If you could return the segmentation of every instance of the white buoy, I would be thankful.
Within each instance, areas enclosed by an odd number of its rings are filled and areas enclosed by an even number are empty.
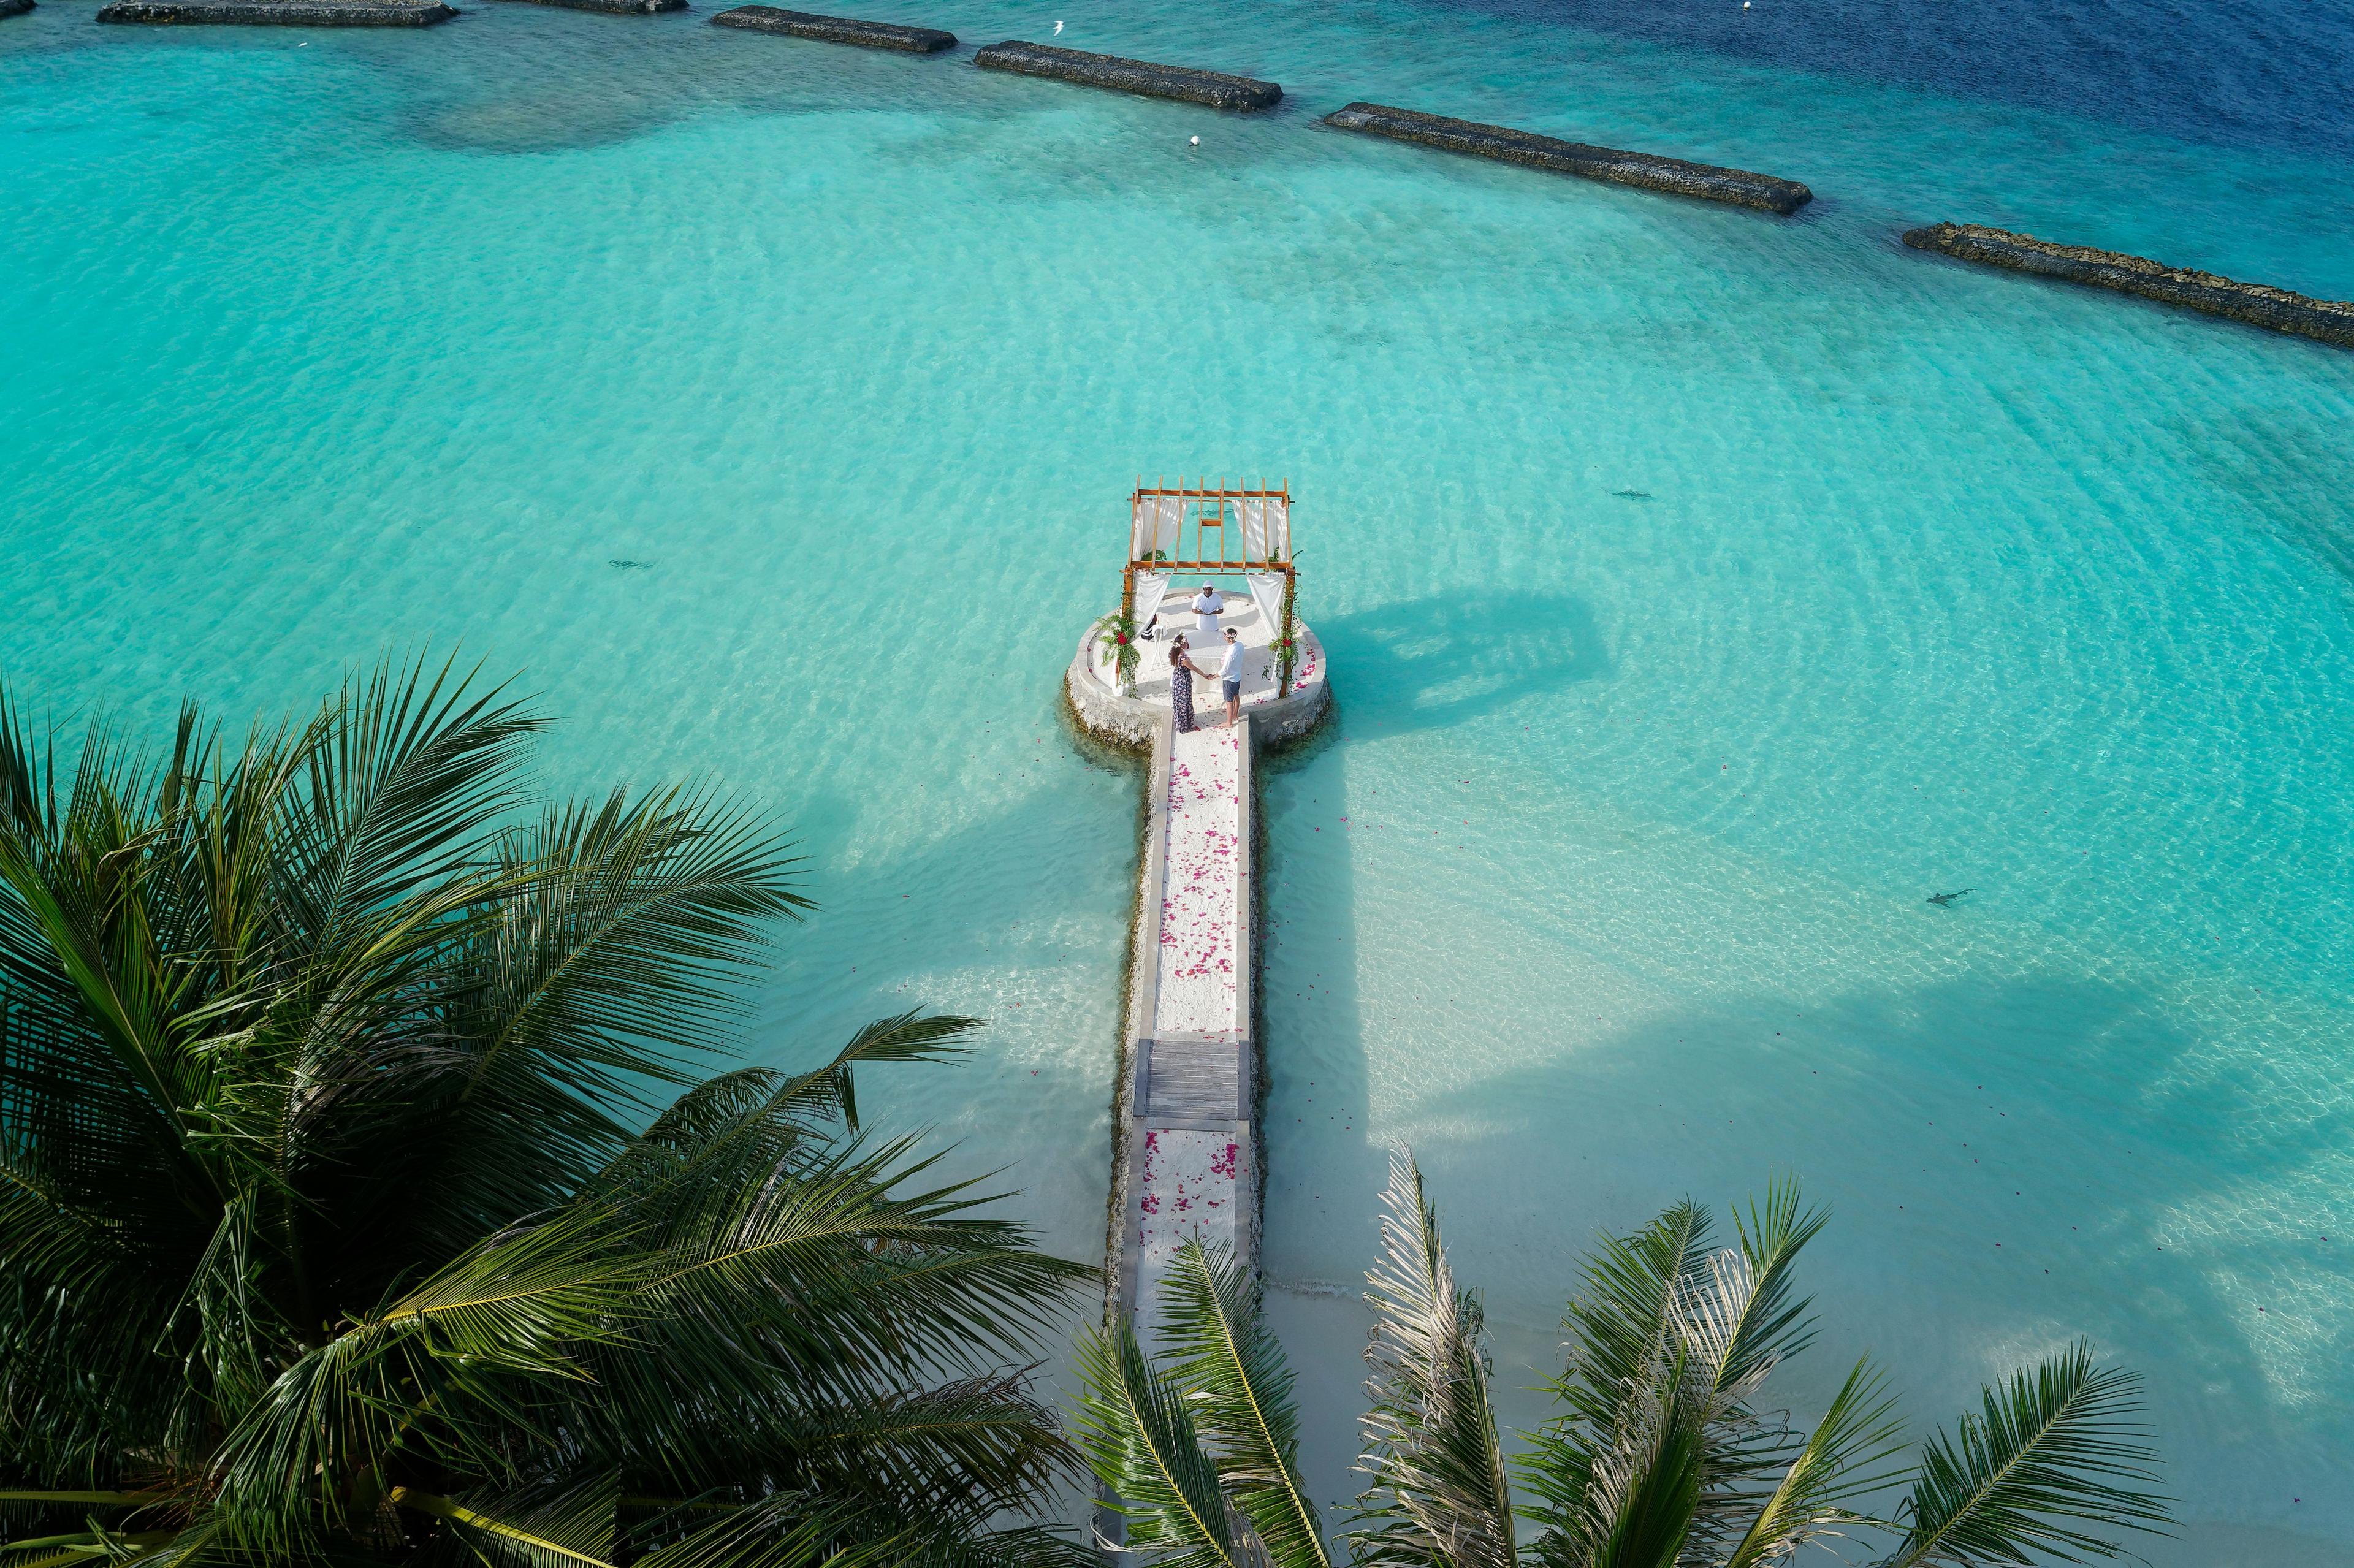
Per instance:
[[[1200,139],[1198,135],[1194,135],[1190,140],[1190,145],[1197,147],[1200,145]]]

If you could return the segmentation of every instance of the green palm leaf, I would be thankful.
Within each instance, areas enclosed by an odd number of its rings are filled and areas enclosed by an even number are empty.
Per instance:
[[[477,868],[481,829],[513,810],[525,745],[546,723],[514,703],[500,703],[501,689],[469,696],[472,673],[457,674],[454,657],[430,671],[421,658],[400,669],[387,663],[351,680],[322,706],[299,751],[308,779],[281,827],[289,874],[281,889],[323,948],[335,948],[339,925],[404,900],[418,890]]]
[[[1418,1167],[1407,1152],[1394,1152],[1382,1225],[1384,1261],[1367,1276],[1375,1323],[1365,1358],[1375,1371],[1366,1388],[1373,1404],[1361,1421],[1366,1449],[1358,1467],[1372,1481],[1357,1503],[1358,1516],[1373,1527],[1351,1532],[1361,1563],[1505,1568],[1517,1561],[1512,1501],[1490,1396],[1480,1308],[1476,1293],[1457,1289]]]
[[[523,752],[542,721],[449,662],[388,664],[356,676],[300,724],[260,724],[232,740],[188,707],[155,761],[92,724],[73,748],[36,732],[0,690],[0,1485],[11,1538],[80,1558],[340,1564],[412,1559],[587,1564],[698,1554],[711,1563],[1067,1563],[1075,1549],[1037,1524],[1076,1461],[1023,1372],[1083,1269],[1043,1255],[977,1182],[938,1182],[907,1139],[860,1142],[856,1069],[945,1054],[970,1022],[910,1014],[876,1022],[814,1071],[685,1083],[687,1062],[738,1047],[751,964],[803,899],[790,850],[763,815],[705,789],[669,788],[528,810]],[[628,1494],[671,1500],[613,1510],[615,1479]],[[652,1088],[686,1087],[664,1110]]]
[[[1884,1488],[1897,1477],[1879,1467],[1901,1449],[1901,1422],[1894,1418],[1895,1396],[1887,1391],[1885,1378],[1861,1360],[1771,1493],[1760,1504],[1724,1563],[1724,1568],[1760,1568],[1792,1558],[1800,1548],[1846,1526],[1872,1522],[1845,1506],[1850,1500]]]
[[[1916,1564],[2026,1563],[2038,1554],[2068,1563],[2115,1556],[2121,1549],[2101,1531],[2159,1531],[2168,1519],[2166,1499],[2147,1488],[2156,1481],[2157,1454],[2140,1419],[2139,1378],[2122,1369],[2095,1367],[2090,1345],[2081,1344],[1985,1391],[1979,1414],[1964,1416],[1956,1436],[1941,1433],[1925,1446],[1904,1514],[1907,1532],[1887,1568],[1913,1568]]]
[[[1264,1324],[1257,1282],[1228,1248],[1208,1252],[1195,1236],[1182,1244],[1161,1290],[1161,1332],[1174,1383],[1185,1392],[1192,1419],[1214,1449],[1224,1486],[1278,1568],[1326,1568],[1329,1560],[1315,1509],[1307,1498],[1297,1469],[1298,1418],[1290,1399],[1293,1379],[1279,1345]]]
[[[1222,1489],[1217,1466],[1202,1444],[1183,1390],[1150,1365],[1129,1319],[1124,1317],[1109,1329],[1091,1331],[1080,1340],[1076,1361],[1083,1389],[1074,1424],[1074,1439],[1094,1474],[1109,1493],[1108,1506],[1126,1520],[1128,1549],[1151,1552],[1161,1568],[1248,1568],[1254,1562],[1246,1521],[1235,1516]]]

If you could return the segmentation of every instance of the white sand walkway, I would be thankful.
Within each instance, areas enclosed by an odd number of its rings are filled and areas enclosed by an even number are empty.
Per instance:
[[[1247,804],[1245,800],[1244,731],[1221,727],[1171,735],[1153,1036],[1141,1065],[1147,1076],[1140,1190],[1137,1194],[1137,1305],[1141,1321],[1155,1320],[1160,1279],[1184,1237],[1198,1234],[1206,1245],[1237,1246],[1237,1224],[1246,1195],[1239,1184],[1238,1125],[1250,1109],[1241,1102],[1243,1035],[1248,1028],[1241,967],[1248,962],[1243,931]]]

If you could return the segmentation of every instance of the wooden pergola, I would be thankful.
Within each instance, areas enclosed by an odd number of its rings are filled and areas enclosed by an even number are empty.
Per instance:
[[[1140,477],[1131,497],[1130,546],[1123,574],[1121,618],[1132,623],[1137,618],[1140,577],[1156,608],[1169,578],[1175,574],[1243,577],[1254,601],[1268,611],[1276,628],[1272,644],[1280,660],[1279,691],[1288,689],[1293,665],[1295,577],[1289,526],[1290,497],[1287,482],[1180,480],[1173,486],[1161,480],[1148,487]]]

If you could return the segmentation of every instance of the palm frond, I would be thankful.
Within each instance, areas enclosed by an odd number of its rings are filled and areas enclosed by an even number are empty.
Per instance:
[[[1916,1564],[2026,1563],[2040,1556],[2068,1563],[2116,1556],[2121,1548],[2105,1533],[2128,1530],[2161,1532],[2169,1520],[2167,1499],[2152,1489],[2158,1458],[2140,1414],[2139,1377],[2123,1369],[2096,1367],[2090,1345],[2082,1343],[1984,1391],[1980,1413],[1963,1416],[1956,1435],[1938,1434],[1922,1451],[1920,1469],[1903,1516],[1908,1531],[1887,1568],[1913,1568]]]
[[[1567,1305],[1564,1325],[1568,1340],[1564,1371],[1546,1384],[1562,1410],[1530,1437],[1513,1469],[1533,1504],[1523,1514],[1541,1528],[1533,1553],[1547,1564],[1610,1562],[1642,1565],[1681,1552],[1698,1520],[1703,1537],[1724,1524],[1723,1514],[1705,1520],[1712,1440],[1707,1419],[1715,1368],[1692,1354],[1693,1319],[1739,1320],[1739,1306],[1708,1302],[1736,1282],[1721,1275],[1708,1210],[1684,1200],[1629,1236],[1603,1236],[1583,1263],[1580,1288]]]
[[[1799,1253],[1828,1220],[1828,1210],[1804,1208],[1797,1181],[1785,1178],[1770,1185],[1766,1202],[1735,1215],[1742,1245],[1712,1252],[1680,1283],[1675,1328],[1680,1342],[1675,1355],[1659,1365],[1675,1365],[1674,1419],[1691,1424],[1698,1488],[1691,1524],[1691,1540],[1702,1552],[1720,1552],[1747,1529],[1774,1488],[1773,1477],[1789,1464],[1805,1441],[1784,1415],[1761,1415],[1754,1406],[1761,1388],[1784,1360],[1804,1349],[1813,1337],[1808,1300],[1792,1295],[1793,1271]]]
[[[1160,1336],[1173,1363],[1171,1377],[1185,1393],[1194,1423],[1214,1451],[1223,1484],[1278,1568],[1326,1568],[1329,1561],[1316,1511],[1297,1471],[1298,1416],[1291,1401],[1293,1378],[1279,1345],[1264,1323],[1257,1284],[1230,1249],[1205,1250],[1197,1236],[1185,1239],[1161,1287]]]
[[[0,1488],[11,1540],[74,1536],[56,1552],[161,1563],[350,1563],[393,1555],[549,1567],[611,1563],[1065,1564],[1076,1549],[1039,1524],[1077,1461],[1023,1372],[1086,1269],[1043,1255],[982,1182],[939,1181],[908,1139],[861,1141],[857,1069],[947,1054],[970,1021],[906,1015],[875,1022],[816,1071],[687,1083],[687,1063],[734,1044],[749,992],[741,981],[779,921],[805,907],[791,850],[765,817],[699,787],[613,795],[523,817],[524,749],[542,722],[450,662],[362,671],[302,723],[261,723],[230,740],[190,705],[154,760],[97,722],[69,746],[36,732],[0,688]],[[642,1136],[652,1085],[685,1089]],[[609,1507],[614,1479],[660,1505]]]
[[[387,662],[347,680],[309,726],[301,751],[309,787],[295,796],[281,828],[291,873],[281,891],[323,949],[340,946],[338,927],[475,867],[481,852],[480,830],[513,809],[526,744],[547,722],[501,698],[504,687],[469,696],[476,669],[459,673],[454,656],[431,669],[421,657],[400,668]]]
[[[1557,1390],[1576,1407],[1583,1399],[1594,1401],[1594,1414],[1605,1414],[1627,1387],[1649,1370],[1677,1338],[1678,1317],[1688,1293],[1705,1272],[1711,1250],[1712,1219],[1707,1209],[1688,1201],[1673,1205],[1638,1233],[1629,1237],[1605,1236],[1585,1265],[1583,1287],[1570,1303],[1564,1327],[1571,1336],[1569,1368]]]
[[[1896,1401],[1882,1374],[1860,1360],[1803,1446],[1724,1561],[1724,1568],[1761,1568],[1788,1560],[1803,1546],[1846,1526],[1872,1522],[1845,1506],[1850,1500],[1882,1489],[1899,1477],[1880,1467],[1902,1448],[1902,1423],[1893,1415]]]
[[[469,1035],[482,1042],[468,1065],[477,1093],[496,1081],[494,1069],[518,1054],[640,1041],[629,1068],[643,1072],[650,1049],[682,1054],[710,1052],[743,1010],[738,983],[765,923],[810,907],[792,885],[798,860],[767,818],[706,792],[670,787],[633,802],[619,790],[596,806],[574,805],[508,837],[501,857],[518,892],[504,900],[489,948],[476,954],[485,979]]]
[[[748,1422],[743,1434],[753,1441],[714,1473],[759,1474],[775,1470],[787,1454],[795,1475],[835,1496],[864,1496],[885,1502],[911,1522],[928,1522],[941,1533],[981,1529],[996,1516],[1034,1511],[1038,1499],[1081,1474],[1079,1457],[1060,1432],[1051,1411],[1035,1399],[1024,1374],[973,1378],[879,1398],[866,1404],[807,1412],[778,1411]]]
[[[896,1514],[886,1504],[781,1490],[741,1506],[722,1508],[703,1521],[671,1534],[635,1563],[634,1568],[1087,1568],[1099,1560],[1066,1538],[1036,1526],[1018,1525],[976,1532],[945,1534]]]
[[[507,1568],[613,1568],[619,1498],[618,1478],[608,1474],[581,1486],[547,1494],[533,1488],[504,1495],[455,1499],[406,1487],[392,1489],[389,1502],[444,1520],[483,1562]]]
[[[779,1108],[838,1114],[851,1132],[860,1130],[853,1072],[856,1065],[939,1061],[956,1053],[963,1038],[979,1027],[981,1020],[955,1015],[922,1016],[913,1010],[864,1025],[830,1064],[789,1082],[779,1093]]]
[[[220,1444],[214,1514],[242,1544],[266,1553],[285,1553],[316,1542],[319,1531],[355,1527],[382,1495],[372,1480],[398,1451],[420,1452],[452,1468],[505,1484],[519,1468],[518,1453],[554,1443],[547,1414],[553,1388],[584,1380],[583,1348],[620,1340],[645,1310],[642,1293],[658,1264],[634,1249],[609,1215],[583,1211],[488,1243],[406,1296],[355,1323],[287,1368]]]
[[[1763,1207],[1753,1202],[1745,1212],[1734,1214],[1741,1243],[1739,1254],[1745,1282],[1739,1315],[1721,1323],[1721,1331],[1711,1338],[1719,1388],[1752,1383],[1780,1362],[1804,1351],[1814,1334],[1807,1315],[1810,1301],[1792,1295],[1794,1267],[1800,1253],[1829,1220],[1828,1208],[1803,1206],[1797,1180],[1788,1176],[1771,1182]]]
[[[1075,1442],[1097,1478],[1110,1494],[1108,1505],[1126,1520],[1129,1549],[1154,1553],[1154,1563],[1166,1568],[1254,1568],[1247,1522],[1234,1512],[1222,1489],[1216,1465],[1201,1443],[1184,1392],[1148,1362],[1130,1319],[1124,1317],[1112,1327],[1087,1332],[1077,1346],[1076,1362],[1083,1388],[1073,1425]]]
[[[1357,1501],[1357,1515],[1372,1526],[1351,1532],[1359,1561],[1375,1563],[1443,1563],[1454,1568],[1504,1568],[1517,1561],[1512,1499],[1490,1397],[1480,1309],[1476,1293],[1457,1290],[1418,1167],[1403,1150],[1393,1152],[1382,1227],[1384,1260],[1368,1277],[1367,1301],[1376,1317],[1365,1357],[1375,1372],[1365,1386],[1371,1406],[1361,1420],[1366,1448],[1357,1467],[1372,1482]]]
[[[1019,1355],[1031,1333],[1060,1315],[1066,1288],[1096,1272],[1034,1251],[1023,1228],[1001,1220],[970,1217],[964,1211],[990,1200],[967,1182],[908,1191],[933,1160],[910,1160],[911,1139],[869,1148],[847,1141],[790,1174],[769,1167],[756,1181],[715,1181],[724,1168],[697,1167],[673,1189],[650,1195],[635,1212],[655,1230],[673,1264],[657,1285],[667,1315],[745,1330],[756,1324],[794,1337],[821,1327],[843,1337],[813,1361],[866,1360],[909,1370],[970,1371],[974,1354]],[[801,1340],[799,1352],[818,1352],[820,1345]]]

